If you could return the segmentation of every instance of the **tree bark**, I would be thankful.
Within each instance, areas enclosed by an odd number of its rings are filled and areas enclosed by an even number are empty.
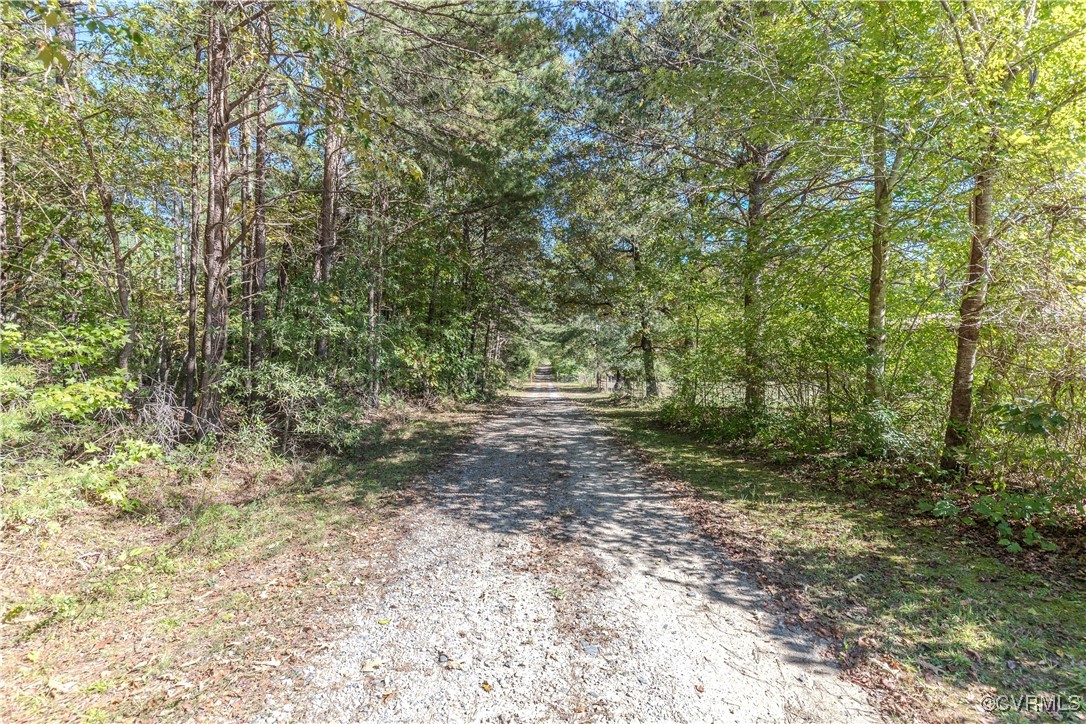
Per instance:
[[[371,220],[371,228],[375,231],[376,259],[373,269],[369,295],[369,339],[370,393],[372,404],[375,408],[380,406],[381,378],[382,359],[381,354],[381,310],[383,303],[385,226],[384,221],[386,217],[388,205],[388,192],[383,189],[378,191],[379,207],[375,203]],[[379,213],[381,221],[376,220]]]
[[[743,265],[743,338],[744,352],[743,375],[745,385],[744,396],[745,410],[752,415],[761,414],[765,405],[765,375],[763,349],[763,333],[764,319],[762,293],[762,279],[765,267],[763,246],[765,197],[768,182],[772,177],[772,172],[769,168],[769,149],[767,144],[760,144],[751,148],[751,160],[753,168],[748,185],[748,214]]]
[[[646,398],[655,398],[659,397],[659,387],[658,380],[655,369],[655,352],[651,338],[648,333],[647,321],[645,317],[642,317],[642,322],[640,344],[642,351],[643,369],[646,381]]]
[[[228,0],[212,0],[208,13],[208,43],[207,58],[208,80],[208,127],[209,149],[207,217],[204,233],[205,282],[204,287],[204,327],[201,348],[202,363],[196,407],[198,434],[202,435],[218,426],[221,413],[218,385],[227,345],[228,292],[227,287],[228,263],[228,233],[230,194],[229,132],[230,108],[228,92],[230,61],[230,43],[227,19],[223,17],[228,9]]]
[[[885,123],[885,80],[878,77],[874,96],[872,162],[874,182],[874,213],[871,235],[871,255],[869,279],[868,316],[866,335],[866,353],[865,397],[868,404],[883,400],[885,396],[884,385],[886,332],[885,327],[887,295],[887,270],[889,247],[888,231],[892,197],[892,190],[886,164],[887,142]]]
[[[430,287],[430,291],[424,339],[428,342],[432,339],[434,326],[437,314],[437,299],[439,288],[441,269],[439,261],[443,253],[442,243],[438,242],[437,253],[433,261],[434,264]]]
[[[332,109],[325,129],[323,151],[324,161],[318,243],[314,258],[314,278],[322,296],[331,276],[333,256],[337,238],[337,212],[339,176],[342,147],[337,128],[338,116]],[[328,335],[322,328],[316,344],[316,356],[324,359],[328,352]],[[335,102],[330,98],[326,101],[335,108]]]
[[[974,176],[974,192],[970,206],[972,230],[966,280],[963,288],[957,337],[957,347],[950,404],[941,463],[942,468],[947,471],[965,472],[964,452],[971,440],[974,375],[989,278],[989,251],[993,236],[993,203],[995,175],[990,152]]]
[[[298,223],[296,215],[290,223],[280,254],[277,266],[275,314],[279,316],[285,311],[290,285],[291,263],[294,257],[294,249],[292,241],[298,234]],[[308,135],[306,127],[300,122],[296,125],[294,143],[300,153],[304,149]],[[291,184],[292,188],[299,188],[301,184],[301,174],[299,166],[295,165],[293,170]]]
[[[83,270],[81,243],[79,232],[75,231],[73,235],[64,234],[60,236],[63,245],[68,253],[62,263],[60,271],[62,284],[70,296],[65,302],[66,310],[63,316],[64,322],[69,325],[78,324],[83,306],[83,293],[79,278]],[[54,30],[54,40],[63,47],[63,51],[71,61],[77,58],[76,32],[72,14],[76,6],[75,0],[61,0],[57,3],[61,11],[59,20]],[[73,109],[75,105],[73,92],[69,85],[68,70],[58,64],[51,70],[56,73],[54,82],[58,90],[58,99],[61,107],[73,112],[81,135],[81,141],[86,148],[86,135],[79,109]],[[80,197],[85,198],[85,187],[81,187]]]
[[[173,222],[175,226],[173,249],[175,297],[179,305],[183,302],[185,289],[184,237],[184,231],[182,225],[182,220],[185,216],[185,203],[182,195],[179,190],[175,195],[173,207]]]
[[[241,255],[240,273],[241,281],[241,310],[242,318],[241,341],[241,350],[246,370],[250,370],[252,366],[252,275],[251,258],[252,254],[250,217],[252,198],[251,139],[248,119],[243,117],[238,124],[238,165],[241,182],[240,189],[240,224],[239,243]],[[245,397],[251,393],[252,378],[246,374],[244,378]],[[242,111],[243,115],[247,109],[243,107]]]
[[[4,146],[2,134],[0,136],[0,322],[7,321],[9,313],[3,306],[6,299],[7,264],[8,260],[7,229],[7,199],[6,194],[8,155]],[[0,74],[0,107],[3,107],[4,99],[4,78]],[[3,65],[3,53],[0,51],[0,69]]]
[[[250,370],[258,367],[265,355],[265,333],[266,303],[264,296],[266,287],[267,267],[266,196],[267,152],[267,126],[266,113],[268,94],[266,80],[262,80],[257,93],[257,113],[255,119],[255,148],[253,162],[253,217],[251,233],[252,263],[251,285],[252,299],[252,342],[250,360]],[[262,27],[263,35],[267,33],[266,20]]]
[[[648,303],[645,297],[644,287],[642,277],[642,267],[639,246],[632,245],[631,253],[640,310],[639,319],[639,345],[642,351],[643,372],[645,379],[646,389],[645,393],[647,398],[657,398],[659,394],[659,387],[655,369],[655,351],[652,342],[648,316]]]
[[[193,100],[190,111],[189,224],[189,236],[186,293],[186,352],[183,369],[183,397],[184,413],[183,422],[186,427],[194,425],[198,364],[197,328],[198,322],[198,282],[200,246],[199,174],[198,151],[200,134],[199,123],[199,98]],[[194,59],[197,69],[201,63],[202,50],[200,40],[196,38]]]

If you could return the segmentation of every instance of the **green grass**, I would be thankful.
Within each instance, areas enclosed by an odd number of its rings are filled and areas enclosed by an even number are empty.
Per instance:
[[[14,697],[0,701],[0,719],[84,717],[89,720],[150,716],[181,701],[176,698],[211,697],[236,685],[237,676],[252,678],[244,656],[267,660],[266,643],[247,622],[260,618],[283,642],[304,636],[302,624],[319,615],[313,607],[339,611],[338,591],[349,592],[357,558],[366,554],[364,530],[390,516],[406,500],[400,492],[435,466],[466,437],[484,410],[409,411],[372,426],[361,441],[344,454],[313,454],[287,462],[264,448],[192,448],[143,470],[130,481],[130,512],[87,501],[45,475],[0,491],[0,503],[18,503],[29,513],[3,531],[4,545],[19,552],[15,574],[0,582],[0,644],[8,651],[0,661],[0,679],[10,680]],[[151,670],[181,679],[201,676],[207,690],[184,689],[169,696]],[[204,663],[244,638],[253,649],[230,648],[230,656],[240,668],[232,672]],[[176,668],[183,661],[200,661],[198,668]],[[132,670],[137,660],[146,660],[144,669]],[[106,668],[118,677],[106,680]]]
[[[589,404],[598,419],[673,475],[691,484],[699,496],[712,502],[730,548],[741,560],[780,586],[795,592],[814,621],[832,628],[846,651],[858,644],[893,658],[908,670],[945,683],[960,707],[973,707],[983,689],[1009,695],[1081,695],[1086,693],[1086,585],[1076,561],[1051,559],[1042,568],[984,548],[929,519],[907,515],[894,499],[900,492],[884,483],[859,484],[847,491],[798,476],[783,475],[729,455],[691,435],[662,428],[649,410],[614,406],[596,398]]]

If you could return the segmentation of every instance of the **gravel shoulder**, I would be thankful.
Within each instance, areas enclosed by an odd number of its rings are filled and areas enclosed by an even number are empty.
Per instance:
[[[579,409],[545,381],[482,425],[476,437],[443,472],[430,478],[424,500],[404,515],[404,533],[391,560],[369,562],[383,567],[389,586],[362,594],[338,640],[314,663],[289,700],[271,704],[261,720],[342,721],[522,721],[589,720],[705,722],[716,721],[878,721],[863,689],[842,679],[817,643],[804,633],[785,628],[765,610],[759,594],[649,478],[638,473],[638,462],[618,447]]]

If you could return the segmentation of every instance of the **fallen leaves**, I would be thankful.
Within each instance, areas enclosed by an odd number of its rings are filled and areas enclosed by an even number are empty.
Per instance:
[[[490,693],[493,689],[492,685],[485,681],[481,681],[481,688],[486,692]]]

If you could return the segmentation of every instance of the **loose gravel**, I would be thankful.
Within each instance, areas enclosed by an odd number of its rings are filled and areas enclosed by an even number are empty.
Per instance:
[[[576,406],[545,381],[482,427],[473,443],[442,473],[431,478],[424,501],[406,513],[408,526],[395,559],[379,563],[390,572],[390,586],[364,593],[351,616],[353,623],[296,685],[290,701],[271,701],[260,720],[423,722],[452,721],[835,722],[879,720],[862,689],[842,679],[815,640],[782,626],[764,607],[759,593],[645,475],[638,474],[638,463],[616,445]]]

